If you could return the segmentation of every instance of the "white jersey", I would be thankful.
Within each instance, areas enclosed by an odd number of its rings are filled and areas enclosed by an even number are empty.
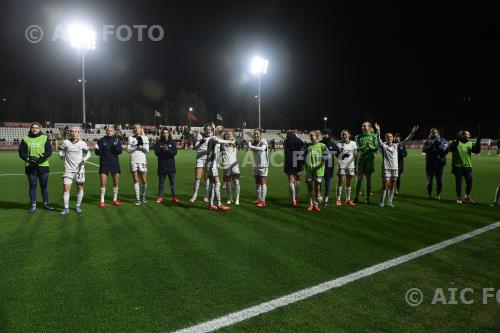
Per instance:
[[[138,147],[137,142],[137,138],[132,136],[128,138],[128,146],[127,150],[130,154],[130,162],[131,164],[138,163],[147,163],[146,153],[150,152],[149,151],[149,140],[147,136],[143,135],[142,134],[143,145]]]
[[[60,148],[59,155],[64,158],[64,173],[84,173],[84,164],[81,162],[89,159],[91,155],[87,145],[84,141],[80,140],[73,142],[69,140],[64,140]]]
[[[194,149],[197,151],[197,159],[203,158],[203,159],[207,157],[208,145],[208,139],[211,137],[206,137],[198,132],[197,138],[194,145]]]
[[[340,152],[337,159],[338,163],[338,169],[354,169],[355,167],[354,157],[356,154],[357,150],[357,146],[355,141],[350,141],[346,143],[342,141],[337,144],[340,150]]]
[[[399,143],[393,143],[389,145],[383,142],[380,137],[380,133],[378,133],[377,136],[379,144],[383,157],[383,162],[382,169],[389,170],[398,170],[398,149],[399,145],[403,145],[413,137],[413,134],[411,134],[404,140]]]
[[[238,164],[237,157],[237,152],[238,150],[235,144],[226,144],[223,146],[222,161],[222,168],[225,169],[230,168],[233,166]]]
[[[220,161],[221,144],[228,144],[233,142],[229,141],[220,139],[216,136],[213,135],[205,139],[208,141],[207,146],[207,153],[206,168],[213,169],[218,167],[219,159]]]
[[[268,143],[266,139],[262,139],[255,145],[251,144],[250,143],[249,148],[253,150],[254,164],[253,166],[259,168],[267,168],[269,165],[268,147]]]

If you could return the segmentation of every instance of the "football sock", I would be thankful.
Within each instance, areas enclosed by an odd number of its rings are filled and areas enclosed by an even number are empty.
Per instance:
[[[118,187],[113,187],[113,201],[116,201],[117,200],[118,192]]]
[[[141,197],[144,198],[146,194],[147,188],[147,183],[143,184],[142,183],[141,192]]]
[[[231,185],[231,181],[229,180],[230,181],[226,181],[225,184],[226,186],[225,187],[228,198],[230,201],[234,201],[232,200]]]
[[[267,184],[263,184],[262,187],[261,195],[262,199],[260,199],[264,202],[266,201],[267,189]]]
[[[215,197],[217,202],[217,206],[221,206],[221,201],[220,186],[220,182],[216,182],[218,183],[215,183]]]
[[[139,183],[134,183],[134,191],[136,196],[136,200],[139,201],[140,199],[140,193],[139,189],[140,189]]]
[[[256,191],[257,199],[260,200],[261,200],[261,196],[262,190],[261,184],[256,184]]]
[[[239,179],[234,179],[235,190],[236,194],[236,200],[239,201],[240,193],[240,184]]]
[[[382,192],[382,197],[381,202],[384,203],[385,201],[386,196],[388,192],[388,191],[387,189],[383,189]]]
[[[100,190],[100,202],[104,202],[105,195],[106,189],[105,187],[101,187]]]
[[[499,185],[496,190],[495,197],[495,201],[493,202],[498,203],[499,198],[500,194],[500,185]]]
[[[81,205],[84,193],[83,188],[82,190],[77,192],[77,195],[76,206],[80,206]]]
[[[193,191],[193,193],[192,197],[195,198],[197,197],[198,192],[200,184],[200,179],[195,179]]]
[[[342,188],[342,186],[339,186],[337,189],[337,200],[341,200]]]
[[[63,199],[64,207],[65,209],[69,208],[69,204],[70,192],[64,192],[63,195]]]
[[[295,183],[295,195],[296,197],[299,196],[300,182],[300,180],[296,180]]]
[[[351,187],[346,187],[346,200],[350,200],[351,196]]]
[[[395,191],[393,188],[389,190],[389,203],[392,203],[393,201]]]

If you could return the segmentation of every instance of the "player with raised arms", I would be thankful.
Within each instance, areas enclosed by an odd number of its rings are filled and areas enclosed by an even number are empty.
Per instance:
[[[221,144],[234,144],[234,141],[222,139],[224,133],[224,129],[221,125],[215,128],[215,134],[207,138],[207,156],[205,168],[205,171],[210,183],[208,194],[209,194],[209,203],[208,208],[211,210],[227,211],[231,208],[221,204],[220,186],[220,182],[218,174],[218,165],[220,156]],[[216,201],[216,205],[214,205],[214,201]]]
[[[341,141],[339,144],[338,142],[339,152],[337,156],[338,172],[338,177],[336,205],[338,206],[342,206],[341,196],[343,187],[345,187],[345,203],[350,206],[355,206],[354,202],[351,198],[351,188],[352,180],[355,174],[355,157],[357,150],[356,142],[350,140],[351,135],[348,129],[341,130]]]
[[[329,160],[331,157],[327,147],[323,142],[319,142],[320,136],[320,130],[310,131],[310,143],[306,146],[305,155],[305,163],[306,181],[310,199],[310,203],[307,209],[309,211],[314,211],[320,212],[318,198],[320,194],[321,183],[324,176],[325,168],[325,160]]]
[[[262,138],[262,129],[254,129],[253,140],[248,142],[250,151],[252,149],[253,157],[253,172],[255,179],[257,200],[253,202],[260,208],[265,208],[266,204],[267,186],[267,181],[269,165],[268,143],[266,139]]]
[[[303,169],[304,155],[303,157],[305,143],[296,136],[296,131],[292,130],[287,132],[286,138],[284,142],[284,173],[288,176],[289,191],[291,198],[291,205],[293,208],[297,207],[297,203],[299,195],[300,183],[300,176]]]
[[[150,150],[148,137],[144,135],[143,127],[139,124],[133,124],[133,136],[128,137],[128,146],[127,150],[130,154],[130,168],[134,184],[134,190],[136,197],[135,205],[138,206],[142,203],[146,203],[147,179],[147,157],[146,155]],[[142,187],[138,184],[140,180]]]
[[[99,169],[100,179],[100,200],[99,207],[103,208],[106,206],[105,199],[106,186],[108,175],[111,174],[113,182],[113,196],[112,203],[116,206],[120,206],[120,201],[118,200],[119,178],[121,172],[119,160],[119,156],[122,152],[122,146],[119,139],[115,134],[114,126],[108,126],[106,129],[106,135],[97,141],[95,148],[95,154],[100,157]]]
[[[399,174],[398,161],[398,147],[405,144],[410,140],[411,140],[418,129],[418,126],[414,126],[411,132],[407,138],[399,143],[394,143],[394,137],[392,133],[386,133],[385,138],[386,142],[382,142],[380,135],[380,128],[379,124],[375,123],[375,128],[377,132],[377,139],[383,156],[382,173],[383,186],[381,198],[380,207],[384,207],[386,198],[388,195],[388,201],[387,206],[393,208],[394,208],[393,200],[395,192],[395,185]]]
[[[240,176],[240,170],[239,163],[237,157],[237,151],[238,153],[237,144],[234,142],[230,143],[226,143],[221,146],[222,157],[221,162],[224,174],[225,187],[228,198],[227,204],[233,203],[232,191],[231,187],[232,183],[234,186],[234,190],[235,198],[234,202],[237,207],[239,205],[240,193],[240,184],[239,180]],[[230,141],[235,141],[233,130],[228,130],[224,135],[224,139]]]
[[[366,203],[370,205],[371,185],[371,177],[374,170],[374,156],[378,149],[377,137],[373,132],[372,126],[370,122],[364,122],[362,125],[362,134],[357,136],[356,141],[357,150],[358,154],[356,162],[357,181],[356,184],[356,196],[354,200],[355,203],[359,203],[359,195],[364,177],[366,180],[366,188],[365,193],[366,199]]]
[[[207,158],[207,154],[208,138],[212,136],[213,130],[213,126],[209,124],[204,124],[204,133],[202,134],[198,133],[197,138],[193,146],[193,150],[196,150],[195,177],[193,188],[193,192],[192,196],[189,201],[193,203],[196,201],[200,184]],[[205,190],[204,201],[208,202],[209,181],[205,174]]]
[[[80,139],[80,130],[77,126],[70,129],[70,138],[63,141],[59,151],[59,156],[64,160],[63,187],[63,198],[64,210],[59,214],[64,215],[69,214],[69,203],[71,187],[72,183],[75,182],[77,187],[77,197],[75,210],[78,214],[82,212],[81,205],[84,193],[83,186],[85,182],[85,163],[91,156],[90,152],[86,143]]]

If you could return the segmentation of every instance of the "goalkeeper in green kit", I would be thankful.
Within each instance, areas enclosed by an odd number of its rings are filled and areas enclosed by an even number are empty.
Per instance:
[[[312,131],[310,134],[311,143],[307,145],[305,153],[305,164],[304,168],[306,173],[306,181],[310,198],[310,203],[307,210],[320,212],[319,203],[320,187],[325,171],[325,163],[332,163],[332,159],[329,151],[326,145],[320,142],[320,131]]]
[[[362,125],[362,129],[363,133],[356,138],[356,142],[358,150],[358,155],[356,163],[356,168],[357,178],[355,203],[359,203],[359,199],[358,197],[361,189],[363,178],[366,178],[366,187],[365,191],[366,199],[366,203],[370,205],[371,185],[371,176],[374,171],[374,156],[379,147],[378,144],[377,137],[373,132],[372,126],[370,122],[364,122]]]

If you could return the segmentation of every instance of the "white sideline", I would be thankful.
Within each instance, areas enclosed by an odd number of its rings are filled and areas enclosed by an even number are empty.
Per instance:
[[[319,284],[310,288],[303,289],[298,291],[249,308],[234,312],[218,318],[193,326],[176,331],[173,333],[200,333],[211,332],[243,321],[285,306],[311,297],[360,279],[402,264],[425,255],[471,238],[486,232],[500,227],[500,221],[491,224],[464,234],[399,257],[372,266],[339,278]]]

